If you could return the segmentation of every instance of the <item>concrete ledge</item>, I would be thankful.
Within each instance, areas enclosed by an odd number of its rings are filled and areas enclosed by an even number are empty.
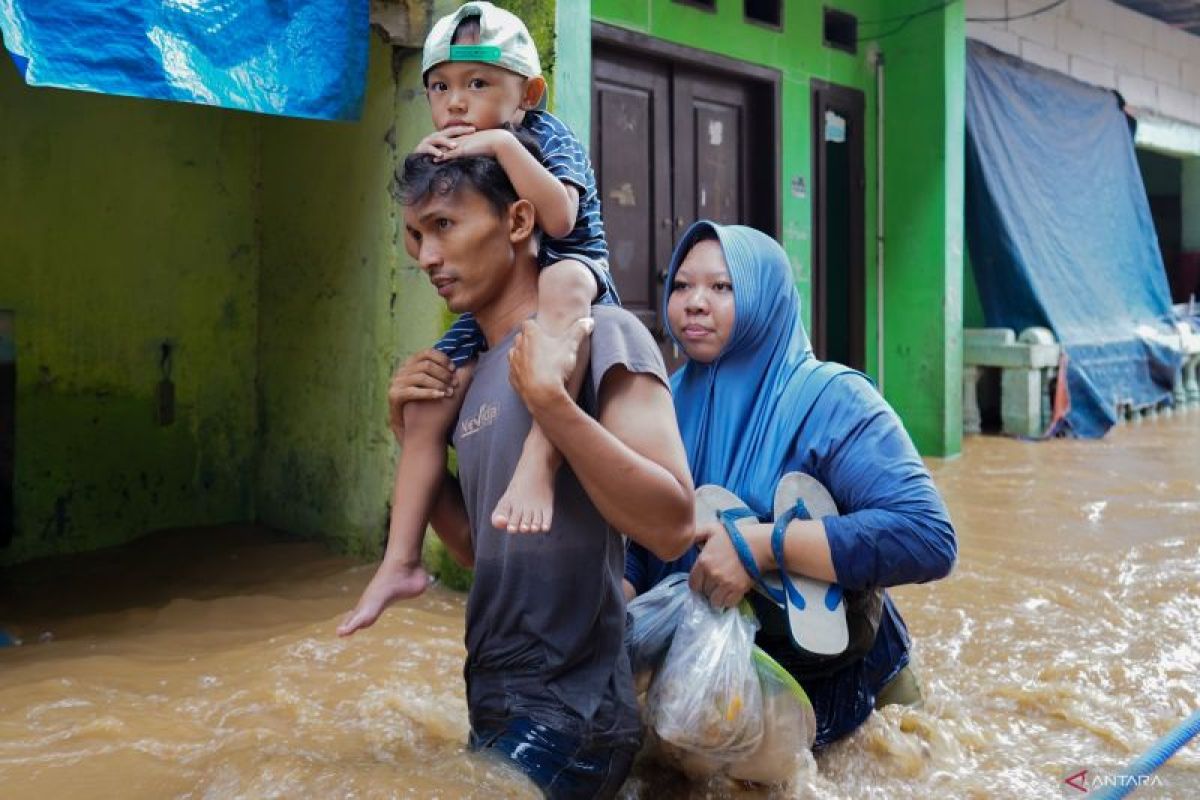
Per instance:
[[[981,420],[978,398],[979,379],[984,369],[1001,369],[1000,408],[1002,433],[1015,436],[1040,436],[1049,423],[1051,411],[1050,383],[1056,375],[1061,351],[1051,332],[1043,328],[1029,328],[1018,337],[1010,328],[964,329],[963,412],[964,434],[981,433]]]
[[[1194,330],[1192,326],[1183,322],[1176,322],[1176,329],[1180,338],[1180,348],[1184,355],[1180,371],[1176,376],[1173,397],[1175,405],[1180,408],[1190,405],[1200,403],[1200,331]]]

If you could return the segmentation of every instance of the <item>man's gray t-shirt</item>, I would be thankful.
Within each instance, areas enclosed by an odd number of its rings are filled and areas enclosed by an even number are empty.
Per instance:
[[[464,501],[470,519],[475,559],[475,575],[467,606],[465,671],[471,724],[478,729],[521,715],[602,746],[637,742],[639,725],[630,667],[623,643],[625,615],[622,585],[625,546],[621,535],[602,518],[566,462],[559,471],[555,486],[553,525],[547,534],[511,533],[494,528],[489,520],[514,471],[532,418],[509,382],[508,355],[516,332],[481,356],[453,434]],[[649,332],[633,315],[617,307],[596,306],[589,373],[579,403],[594,417],[598,390],[606,373],[615,368],[649,374],[667,384],[662,356]]]

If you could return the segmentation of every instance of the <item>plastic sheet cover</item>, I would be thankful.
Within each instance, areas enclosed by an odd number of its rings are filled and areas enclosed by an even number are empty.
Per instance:
[[[967,129],[966,214],[968,244],[987,325],[1021,330],[1032,325],[1052,329],[1068,355],[1068,385],[1071,409],[1064,422],[1072,434],[1100,437],[1115,423],[1117,403],[1140,407],[1167,399],[1181,355],[1169,346],[1171,309],[1169,290],[1128,123],[1114,94],[1019,60],[974,41],[968,43],[966,86]]]
[[[205,104],[273,114],[324,119],[357,119],[365,84],[368,36],[368,0],[0,0],[0,34],[27,84]]]

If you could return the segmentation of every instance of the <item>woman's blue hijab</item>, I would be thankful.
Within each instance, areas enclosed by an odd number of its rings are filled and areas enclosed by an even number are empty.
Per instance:
[[[703,219],[688,228],[673,254],[666,283],[669,288],[680,265],[696,242],[715,238],[720,245],[733,286],[735,310],[734,328],[721,355],[709,365],[690,360],[672,376],[671,384],[678,422],[696,486],[716,483],[734,492],[760,515],[770,515],[775,487],[781,475],[800,466],[795,442],[812,403],[812,385],[805,386],[820,363],[814,358],[800,315],[800,301],[785,252],[774,239],[755,229],[739,225],[723,226]],[[664,318],[668,296],[664,298]]]

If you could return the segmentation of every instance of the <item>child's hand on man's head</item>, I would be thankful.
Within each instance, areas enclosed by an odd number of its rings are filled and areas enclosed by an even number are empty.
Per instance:
[[[459,134],[452,138],[450,142],[452,146],[444,149],[434,157],[439,161],[462,157],[498,157],[500,149],[510,142],[515,144],[517,140],[509,131],[502,129],[490,129],[477,131],[471,128],[469,132]]]
[[[439,131],[435,131],[424,138],[417,146],[413,152],[425,154],[441,159],[445,154],[453,151],[460,146],[458,140],[462,137],[475,133],[475,127],[467,125],[453,125]]]

